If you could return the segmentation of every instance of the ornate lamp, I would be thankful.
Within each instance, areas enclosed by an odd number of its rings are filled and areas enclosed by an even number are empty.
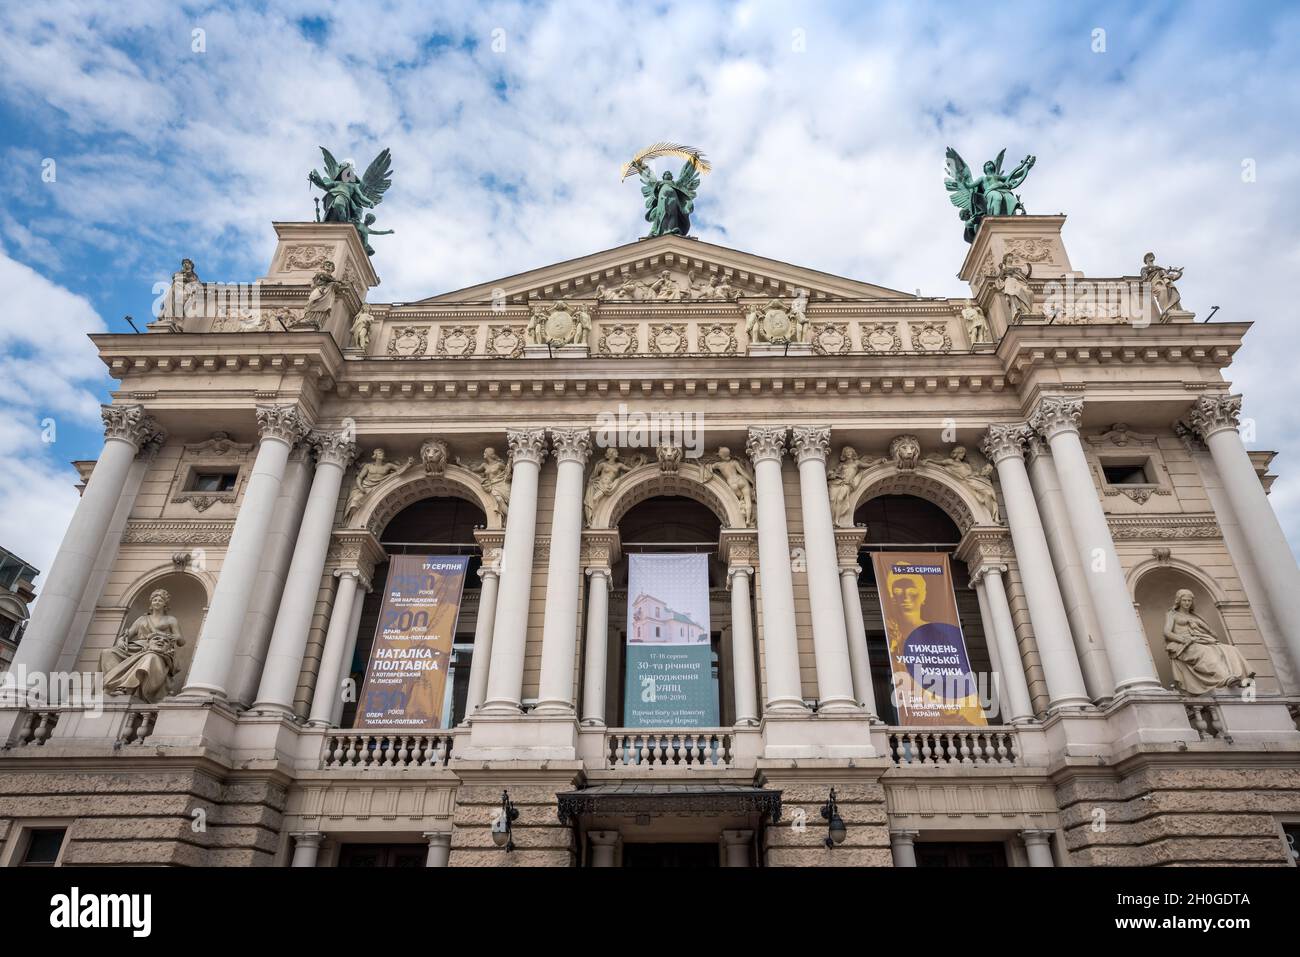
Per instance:
[[[828,849],[832,849],[836,846],[843,843],[847,834],[847,827],[839,813],[836,798],[835,789],[831,788],[827,803],[820,810],[821,815],[828,823],[828,834],[823,843]]]
[[[512,839],[512,822],[519,817],[519,813],[510,800],[507,791],[503,790],[501,812],[492,823],[491,830],[493,842],[508,853],[514,850],[515,846]]]

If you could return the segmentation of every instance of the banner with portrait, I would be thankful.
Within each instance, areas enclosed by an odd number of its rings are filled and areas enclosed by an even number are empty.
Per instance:
[[[872,558],[885,628],[893,683],[893,696],[900,726],[987,726],[987,721],[960,624],[947,554],[930,552],[878,552]]]
[[[406,728],[428,730],[441,727],[448,669],[469,560],[467,556],[398,555],[391,558],[385,589],[357,714],[356,727]]]
[[[629,555],[628,606],[625,667],[624,726],[634,728],[687,728],[716,726],[720,720],[716,688],[712,673],[708,572],[708,554],[639,554]]]

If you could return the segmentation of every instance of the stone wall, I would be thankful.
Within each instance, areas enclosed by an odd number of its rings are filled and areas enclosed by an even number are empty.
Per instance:
[[[575,867],[577,856],[573,828],[559,823],[557,812],[557,792],[571,790],[569,785],[531,783],[519,785],[504,782],[500,784],[481,784],[463,785],[457,791],[453,825],[450,867]],[[502,807],[502,789],[508,791],[511,801],[520,814],[511,827],[515,851],[507,853],[493,842],[490,826]]]
[[[879,780],[880,768],[871,768],[859,777],[817,781],[803,775],[767,774],[763,786],[783,792],[781,820],[776,826],[769,823],[764,832],[765,865],[770,867],[849,866],[893,866],[884,790]],[[844,843],[830,850],[823,844],[828,832],[827,823],[821,815],[831,787],[835,788],[839,813],[848,829]]]

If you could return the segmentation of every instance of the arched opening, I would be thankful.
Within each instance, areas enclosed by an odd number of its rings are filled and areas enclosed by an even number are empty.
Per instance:
[[[121,628],[126,628],[140,616],[149,613],[151,596],[158,588],[167,591],[169,598],[169,614],[176,618],[184,644],[177,649],[175,657],[176,670],[169,682],[169,695],[178,694],[184,685],[207,608],[207,593],[201,582],[193,576],[185,573],[171,573],[151,580],[137,591],[123,619]]]
[[[1167,614],[1173,606],[1175,593],[1181,589],[1192,591],[1195,613],[1207,623],[1221,641],[1228,641],[1225,625],[1216,605],[1215,598],[1196,577],[1173,566],[1154,567],[1140,578],[1135,589],[1135,596],[1144,630],[1156,669],[1162,685],[1167,688],[1173,684],[1174,676],[1163,635]]]
[[[450,727],[464,719],[481,582],[478,573],[481,563],[481,550],[474,536],[475,529],[486,525],[485,513],[480,507],[462,498],[434,497],[416,501],[405,507],[388,522],[378,537],[387,555],[469,555],[470,559],[454,637],[443,710],[443,727]],[[372,591],[365,596],[350,673],[358,693],[362,687],[376,632],[390,563],[386,561],[375,567]],[[357,705],[356,701],[345,704],[340,723],[342,727],[354,727]]]
[[[617,520],[623,557],[613,567],[609,614],[605,717],[607,725],[620,726],[624,724],[626,697],[629,556],[635,554],[701,553],[707,555],[710,659],[714,704],[722,726],[734,723],[734,689],[731,684],[729,667],[731,631],[730,599],[726,587],[726,566],[716,555],[723,521],[710,508],[690,498],[669,495],[648,498],[632,506]]]
[[[968,587],[969,571],[965,563],[953,556],[962,532],[946,511],[929,500],[906,494],[883,494],[863,502],[854,513],[854,524],[867,526],[867,533],[858,557],[862,572],[858,580],[872,672],[873,685],[879,716],[888,724],[898,724],[898,713],[892,701],[892,674],[880,599],[871,556],[876,552],[895,550],[946,553],[950,564],[958,617],[973,671],[976,675],[992,673],[984,627],[976,594]],[[990,722],[1000,721],[1000,715],[989,715]]]

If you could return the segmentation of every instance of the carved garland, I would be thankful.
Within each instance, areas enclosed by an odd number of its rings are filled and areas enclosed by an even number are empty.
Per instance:
[[[861,332],[862,344],[862,349],[868,352],[883,353],[900,353],[903,349],[903,342],[896,323],[875,323],[870,325],[864,325]]]
[[[393,356],[415,357],[426,356],[430,326],[406,326],[394,329],[388,341],[388,355]]]
[[[812,324],[812,343],[814,352],[819,355],[847,354],[851,349],[851,341],[848,331],[848,323],[825,322]]]

